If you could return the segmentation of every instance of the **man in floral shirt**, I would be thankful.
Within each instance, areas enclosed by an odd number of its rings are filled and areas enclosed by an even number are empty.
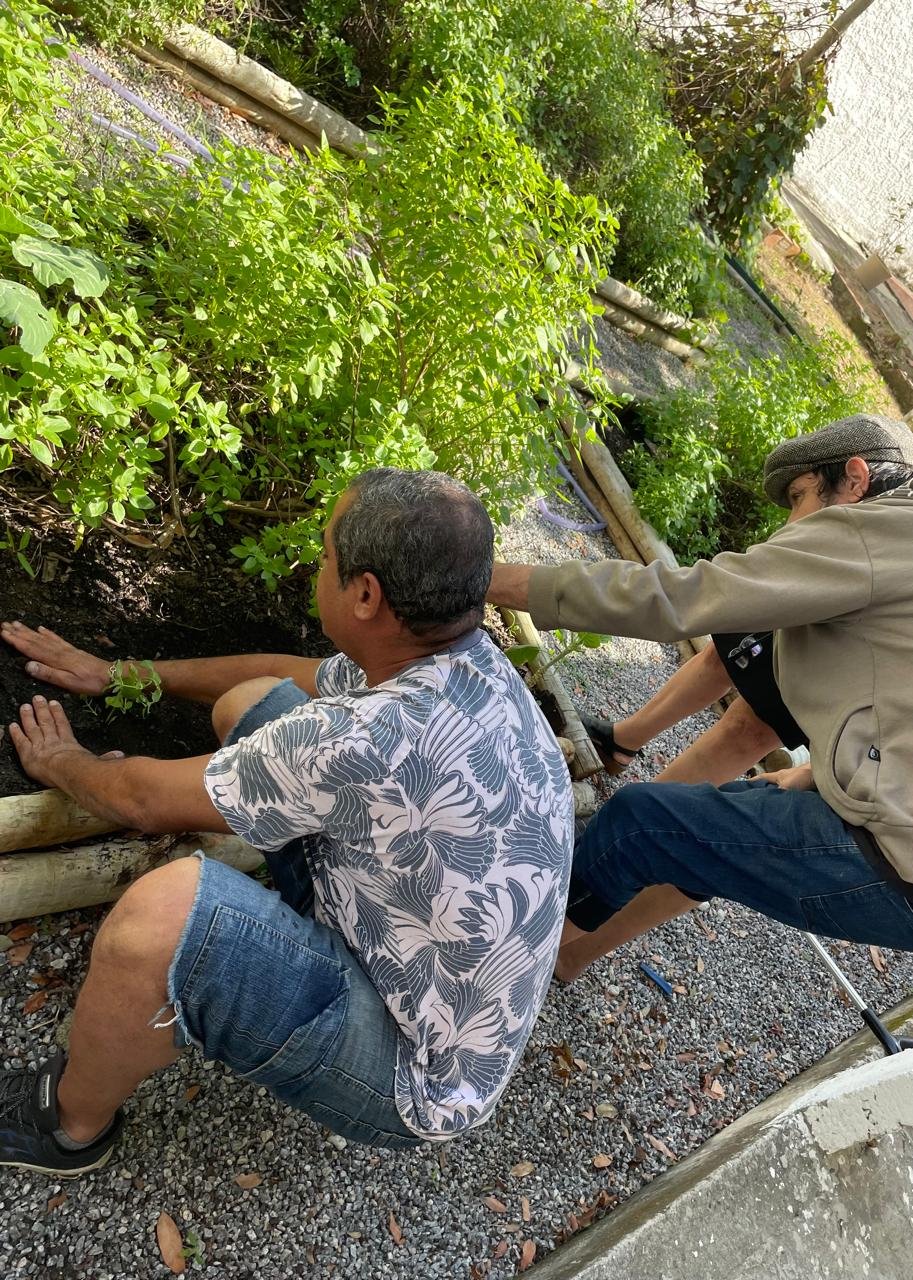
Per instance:
[[[211,701],[222,750],[190,761],[100,760],[74,742],[61,707],[36,698],[11,731],[26,770],[96,812],[145,830],[232,830],[264,851],[279,895],[213,860],[188,860],[155,870],[136,884],[113,910],[99,935],[71,1034],[70,1059],[0,1076],[0,1162],[73,1174],[105,1163],[120,1129],[120,1104],[146,1075],[172,1061],[190,1043],[348,1138],[396,1148],[453,1136],[487,1119],[516,1065],[548,987],[562,924],[573,841],[573,805],[568,772],[556,742],[518,675],[478,626],[492,565],[492,528],[484,508],[465,486],[437,472],[368,471],[340,498],[327,529],[317,599],[324,630],[342,652],[327,661],[272,655],[155,663],[166,692]],[[30,673],[80,692],[101,692],[108,666],[45,631],[4,623],[3,636],[28,657]]]

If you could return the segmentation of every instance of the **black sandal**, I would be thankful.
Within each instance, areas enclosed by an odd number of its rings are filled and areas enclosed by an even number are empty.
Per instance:
[[[643,751],[625,748],[616,741],[614,735],[614,723],[581,713],[580,718],[583,725],[592,740],[606,772],[611,776],[616,776],[623,772],[634,759],[643,756]],[[624,762],[614,759],[615,754],[627,757]]]

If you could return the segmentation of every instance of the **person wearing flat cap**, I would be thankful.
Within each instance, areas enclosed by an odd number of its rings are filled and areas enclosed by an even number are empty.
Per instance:
[[[530,613],[538,627],[589,630],[668,642],[710,632],[773,635],[774,673],[784,703],[809,740],[810,764],[716,787],[708,784],[640,783],[623,787],[597,812],[577,841],[567,916],[555,974],[569,982],[598,956],[713,895],[737,901],[790,926],[837,938],[913,950],[913,537],[913,434],[904,423],[862,413],[781,442],[766,459],[763,484],[769,499],[789,511],[785,525],[764,543],[682,568],[617,561],[541,566],[496,564],[488,599]]]

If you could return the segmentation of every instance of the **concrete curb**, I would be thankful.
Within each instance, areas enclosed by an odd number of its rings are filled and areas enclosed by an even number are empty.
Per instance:
[[[913,1250],[913,1226],[910,1209],[913,1192],[913,1052],[881,1058],[869,1032],[862,1031],[744,1116],[596,1225],[532,1269],[536,1280],[769,1280],[813,1280],[818,1277],[869,1277],[873,1280],[909,1280]],[[884,1019],[895,1031],[913,1016],[913,997]]]

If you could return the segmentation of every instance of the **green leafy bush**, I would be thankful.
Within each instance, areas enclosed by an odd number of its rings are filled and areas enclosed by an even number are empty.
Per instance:
[[[409,107],[386,102],[383,156],[347,161],[327,151],[285,164],[258,152],[229,146],[187,178],[154,156],[129,154],[106,189],[79,172],[63,146],[65,102],[49,76],[55,50],[36,4],[0,10],[0,171],[7,219],[47,220],[57,254],[80,254],[105,276],[104,294],[74,299],[62,266],[40,286],[51,335],[39,352],[10,317],[14,340],[0,352],[0,464],[37,475],[86,527],[105,520],[222,519],[231,511],[257,523],[236,548],[245,568],[271,584],[314,558],[325,509],[354,474],[371,465],[437,466],[465,477],[502,519],[549,461],[559,379],[548,372],[566,362],[568,334],[588,350],[592,252],[612,241],[613,224],[591,197],[576,197],[544,168],[495,113],[481,114],[459,88],[419,95]],[[35,263],[9,253],[10,281],[32,288]],[[31,148],[28,167],[14,160],[24,146]]]
[[[635,487],[638,507],[683,560],[688,562],[726,550],[741,550],[766,537],[783,522],[783,512],[765,498],[761,485],[764,459],[781,439],[818,428],[835,419],[865,409],[870,401],[866,369],[852,356],[849,344],[835,334],[812,349],[795,340],[783,355],[740,364],[723,354],[712,359],[697,389],[683,389],[640,407],[639,416],[653,450],[639,444],[625,457],[624,468]]]
[[[519,138],[533,146],[548,171],[566,180],[577,193],[596,195],[618,219],[620,230],[613,270],[661,301],[687,311],[710,308],[716,298],[717,258],[691,219],[704,202],[701,164],[668,115],[661,62],[639,38],[635,0],[364,0],[321,0],[317,4],[278,0],[252,0],[249,16],[237,21],[230,33],[254,55],[268,59],[278,72],[369,128],[385,93],[410,101],[432,86],[458,85],[484,114],[496,104],[512,122]],[[211,0],[211,19],[225,21],[224,6]]]

